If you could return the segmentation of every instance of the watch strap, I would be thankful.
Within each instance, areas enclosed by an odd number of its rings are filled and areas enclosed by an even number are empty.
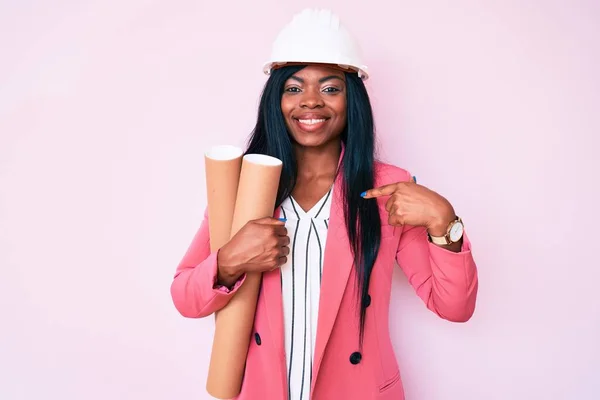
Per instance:
[[[461,218],[457,216],[454,220],[449,223],[447,230],[445,235],[441,236],[433,236],[429,234],[428,233],[429,240],[433,243],[437,245],[449,245],[453,243],[454,243],[450,238],[450,232],[454,224],[459,223],[463,224]]]
[[[451,243],[448,237],[448,234],[447,234],[443,236],[437,236],[427,235],[429,236],[429,240],[434,244],[439,245],[447,245],[451,244]]]

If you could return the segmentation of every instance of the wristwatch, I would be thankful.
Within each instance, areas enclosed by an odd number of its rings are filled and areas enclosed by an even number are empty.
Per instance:
[[[431,242],[437,245],[447,245],[458,242],[462,238],[464,231],[464,226],[462,221],[460,217],[458,217],[450,223],[448,227],[445,235],[441,236],[436,236],[428,235]]]

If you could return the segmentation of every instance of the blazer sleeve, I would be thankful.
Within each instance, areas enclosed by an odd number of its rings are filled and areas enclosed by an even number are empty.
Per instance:
[[[425,228],[419,227],[406,226],[399,241],[396,257],[397,262],[406,275],[410,283],[420,298],[424,301],[428,308],[442,318],[454,322],[467,322],[474,313],[478,288],[478,279],[477,268],[471,252],[471,244],[465,232],[463,236],[463,243],[461,251],[457,253],[449,251],[430,242]]]
[[[224,307],[229,301],[245,280],[245,274],[240,278],[231,289],[221,286],[217,284],[218,269],[217,262],[217,251],[211,253],[208,224],[208,215],[206,210],[200,227],[193,239],[191,244],[177,268],[170,288],[172,299],[176,308],[184,317],[193,318],[200,318],[208,316]]]

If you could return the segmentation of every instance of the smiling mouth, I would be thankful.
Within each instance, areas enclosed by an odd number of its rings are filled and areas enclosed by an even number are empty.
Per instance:
[[[326,125],[329,118],[301,118],[303,119],[297,118],[293,118],[297,126],[301,131],[308,133],[314,133],[320,130]]]
[[[328,119],[324,118],[320,118],[322,119],[297,119],[297,121],[304,125],[313,125],[325,122]]]

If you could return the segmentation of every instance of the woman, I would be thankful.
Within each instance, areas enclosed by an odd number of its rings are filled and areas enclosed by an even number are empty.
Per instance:
[[[263,279],[256,311],[252,342],[249,347],[243,384],[239,399],[404,399],[399,369],[389,335],[388,318],[392,272],[396,260],[428,308],[445,320],[465,322],[473,315],[478,284],[476,266],[461,224],[450,202],[435,192],[419,184],[403,169],[377,161],[374,152],[374,123],[369,98],[363,82],[367,70],[359,61],[349,62],[356,54],[356,48],[348,45],[348,34],[331,12],[307,10],[295,18],[278,37],[267,71],[270,75],[261,98],[258,117],[247,152],[271,155],[284,161],[274,217],[249,222],[218,252],[210,253],[207,216],[178,268],[172,286],[173,303],[182,315],[192,318],[205,317],[224,307],[243,283],[246,272],[263,272]],[[340,56],[339,48],[344,48],[349,57]]]

